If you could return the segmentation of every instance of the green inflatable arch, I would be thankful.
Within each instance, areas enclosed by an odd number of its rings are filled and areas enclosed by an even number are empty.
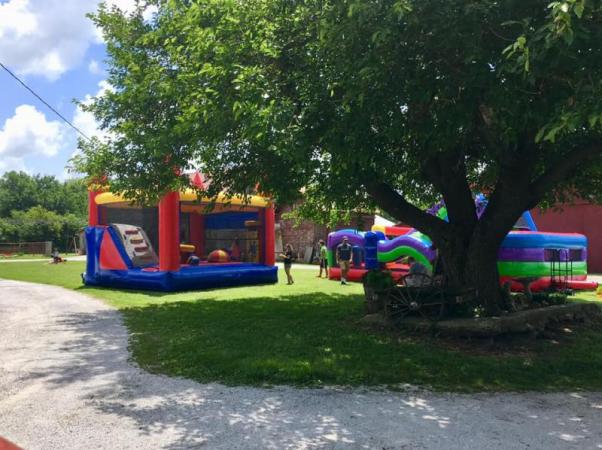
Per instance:
[[[411,247],[407,246],[400,246],[388,252],[378,252],[377,259],[378,257],[378,262],[385,263],[394,261],[398,259],[406,256],[410,256],[428,268],[432,274],[433,268],[431,263],[422,253]]]

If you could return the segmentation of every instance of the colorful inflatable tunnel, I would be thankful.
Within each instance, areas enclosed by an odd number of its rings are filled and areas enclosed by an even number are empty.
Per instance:
[[[275,263],[274,228],[274,207],[267,199],[256,195],[248,201],[238,197],[218,196],[212,209],[208,208],[211,199],[197,197],[196,191],[190,190],[168,193],[156,207],[146,208],[137,207],[118,195],[108,192],[92,192],[89,197],[89,225],[85,230],[87,255],[86,272],[81,276],[87,285],[146,290],[172,291],[273,283],[278,281]]]
[[[581,234],[539,232],[529,212],[525,212],[516,224],[515,229],[505,237],[498,254],[498,268],[502,285],[508,282],[514,291],[522,291],[527,282],[532,291],[541,291],[556,285],[573,289],[595,289],[598,283],[587,281],[587,238]],[[356,230],[340,230],[329,234],[327,242],[331,279],[340,279],[340,271],[335,263],[335,250],[345,235],[349,238],[352,245],[363,249],[364,259],[359,264],[353,263],[348,278],[353,281],[361,281],[367,270],[384,266],[391,270],[395,279],[399,279],[407,273],[408,267],[397,262],[400,258],[411,256],[431,270],[436,259],[436,253],[429,238],[416,230],[403,227],[390,227],[374,226],[371,232],[360,232]],[[445,206],[441,203],[428,211],[446,221],[447,217]],[[486,206],[486,199],[480,195],[476,197],[477,212],[481,215]]]

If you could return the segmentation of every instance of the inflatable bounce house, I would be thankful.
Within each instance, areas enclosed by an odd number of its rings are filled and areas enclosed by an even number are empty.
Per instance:
[[[213,209],[208,209],[211,199],[199,198],[193,188],[178,192],[171,192],[164,196],[156,207],[139,207],[111,192],[89,192],[89,224],[85,231],[87,254],[86,272],[82,276],[85,285],[104,286],[134,289],[169,291],[271,283],[277,283],[277,268],[275,264],[274,228],[275,224],[274,207],[268,199],[258,195],[251,196],[246,203],[241,197],[231,197],[221,194],[215,199]],[[191,176],[191,182],[196,184],[205,182],[199,173]]]
[[[596,289],[597,283],[587,281],[587,239],[583,234],[539,232],[528,210],[521,217],[513,229],[503,241],[498,256],[498,265],[501,285],[510,281],[512,290],[521,292],[524,288],[524,282],[528,280],[531,291],[542,291],[558,283],[568,289]],[[331,268],[329,275],[330,279],[340,279],[340,270],[335,263],[335,252],[337,246],[346,235],[353,248],[353,264],[347,277],[352,281],[361,281],[366,271],[384,266],[393,272],[393,277],[397,280],[407,273],[408,266],[399,262],[402,258],[410,256],[425,265],[431,272],[437,255],[429,238],[415,229],[402,227],[384,227],[375,225],[370,232],[362,232],[351,229],[340,230],[329,234],[327,243],[329,264]],[[428,211],[446,221],[447,213],[444,203],[439,203]],[[476,198],[478,216],[484,211],[487,202],[484,196],[480,195]]]

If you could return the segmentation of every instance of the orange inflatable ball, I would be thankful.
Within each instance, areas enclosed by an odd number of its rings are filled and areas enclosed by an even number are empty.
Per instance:
[[[208,254],[208,262],[213,263],[222,263],[229,262],[230,258],[227,252],[223,250],[214,250]]]

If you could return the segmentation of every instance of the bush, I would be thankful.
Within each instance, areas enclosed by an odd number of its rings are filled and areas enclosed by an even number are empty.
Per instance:
[[[378,291],[387,289],[395,285],[395,282],[392,275],[390,271],[386,271],[375,269],[376,270],[371,270],[366,273],[363,278],[363,282],[366,286]]]

